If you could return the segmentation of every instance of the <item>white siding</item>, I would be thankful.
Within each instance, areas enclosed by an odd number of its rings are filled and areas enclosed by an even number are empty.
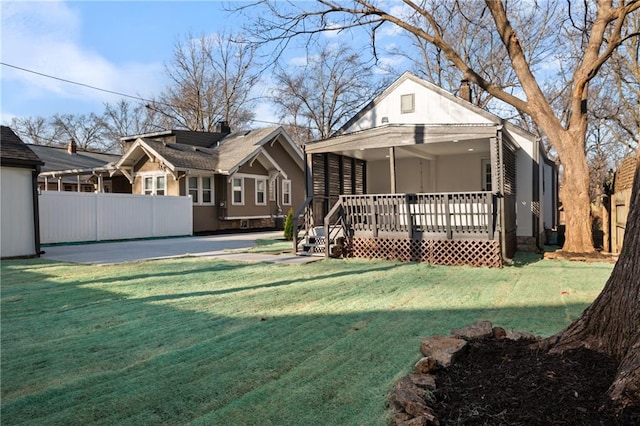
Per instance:
[[[41,238],[42,244],[51,243],[93,241],[171,236],[192,235],[193,217],[191,197],[163,196],[151,196],[124,194],[108,194],[43,191],[39,198]]]
[[[393,91],[383,98],[372,109],[368,111],[356,122],[347,129],[345,133],[377,127],[383,125],[382,120],[385,116],[389,124],[442,124],[463,123],[467,124],[492,123],[492,121],[449,98],[410,79],[407,79],[400,83]],[[401,113],[401,96],[415,93],[415,113]]]
[[[479,154],[471,153],[466,155],[448,156],[439,156],[437,162],[437,192],[463,192],[482,191],[482,159],[489,158],[489,154]]]
[[[533,161],[526,151],[520,150],[516,152],[516,167],[517,173],[516,198],[517,236],[533,236],[533,206],[532,202],[533,196]]]
[[[1,220],[0,237],[0,257],[29,256],[35,255],[35,238],[32,171],[24,168],[0,167],[0,216]]]

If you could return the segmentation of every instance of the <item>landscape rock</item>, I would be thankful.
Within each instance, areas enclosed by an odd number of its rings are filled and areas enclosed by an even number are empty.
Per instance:
[[[398,412],[397,410],[394,415],[393,422],[394,425],[404,425],[406,421],[412,420],[414,417],[408,414],[403,411]]]
[[[434,411],[426,403],[422,398],[411,392],[404,390],[396,390],[391,396],[392,402],[397,406],[401,407],[408,414],[414,417],[424,417],[428,421],[437,422],[437,418]],[[438,423],[430,423],[434,425]]]
[[[538,339],[534,335],[530,333],[513,330],[508,330],[506,333],[506,338],[511,340],[530,339]]]
[[[437,366],[437,361],[435,358],[428,356],[422,358],[414,365],[414,369],[417,373],[426,374],[431,372],[435,370]]]
[[[425,393],[426,393],[425,389],[419,387],[413,383],[411,379],[407,376],[398,381],[395,386],[395,390],[403,390],[414,393],[421,398],[424,398]]]
[[[424,356],[433,358],[439,366],[447,368],[451,365],[455,357],[467,346],[467,340],[451,337],[445,337],[436,335],[426,339],[422,339],[420,349]],[[430,371],[420,371],[416,368],[417,372],[427,373]]]
[[[422,417],[417,417],[401,422],[395,423],[399,426],[422,426],[435,425],[439,425],[439,424],[438,420],[434,418],[435,419],[430,420],[429,418],[421,416]]]
[[[489,337],[493,335],[492,323],[489,321],[480,321],[473,324],[468,325],[460,328],[453,329],[451,332],[451,336],[459,338],[472,339],[485,338]]]
[[[497,339],[505,338],[506,336],[506,331],[504,328],[500,327],[494,327],[492,331],[493,333],[493,337]]]
[[[436,385],[435,376],[430,374],[412,373],[407,376],[415,385],[423,389],[432,390],[436,390]]]

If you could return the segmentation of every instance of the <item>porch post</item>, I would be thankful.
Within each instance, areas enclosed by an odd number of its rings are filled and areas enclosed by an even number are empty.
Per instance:
[[[507,259],[507,235],[505,212],[505,192],[503,171],[504,167],[503,145],[502,128],[499,128],[497,132],[496,139],[492,138],[491,143],[492,146],[496,145],[497,152],[492,152],[492,177],[494,172],[493,168],[493,164],[497,165],[496,173],[501,173],[495,181],[498,185],[493,192],[499,195],[496,199],[498,204],[497,208],[499,216],[498,221],[500,228],[500,240],[501,252],[503,260]],[[496,161],[493,162],[494,156]]]
[[[77,192],[81,192],[81,182],[80,175],[77,175]]]
[[[303,145],[303,149],[305,160],[305,165],[304,169],[305,177],[305,199],[313,195],[313,190],[312,169],[311,171],[312,165],[312,154],[306,153],[306,145]]]
[[[390,192],[394,194],[396,193],[396,181],[395,158],[395,148],[390,146],[389,151],[389,155],[390,177]]]

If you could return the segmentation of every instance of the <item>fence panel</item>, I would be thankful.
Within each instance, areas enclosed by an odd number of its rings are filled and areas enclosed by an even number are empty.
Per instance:
[[[129,194],[60,192],[56,191],[42,191],[39,198],[41,240],[42,244],[53,243],[95,241],[154,237],[192,235],[192,203],[190,197],[133,195]]]

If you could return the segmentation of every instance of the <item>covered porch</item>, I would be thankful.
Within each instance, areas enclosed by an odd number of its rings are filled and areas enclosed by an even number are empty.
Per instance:
[[[503,134],[501,125],[391,125],[337,137],[307,145],[307,200],[295,214],[298,226],[296,249],[300,251],[320,252],[327,256],[334,255],[419,261],[437,264],[462,264],[500,266],[515,253],[515,152],[518,146]]]

